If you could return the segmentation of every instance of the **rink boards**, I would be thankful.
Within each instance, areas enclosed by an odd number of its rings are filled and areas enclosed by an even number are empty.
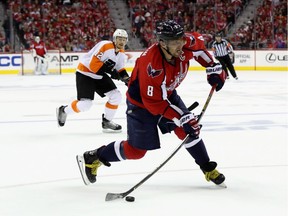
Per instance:
[[[288,69],[288,54],[287,50],[236,50],[235,53],[235,61],[234,66],[236,70],[247,71],[255,70],[258,71],[282,71],[286,72]],[[0,53],[0,74],[21,74],[21,71],[23,71],[23,67],[28,67],[34,64],[33,57],[23,62],[23,55],[20,53],[12,54],[8,54]],[[60,73],[74,73],[80,58],[85,52],[74,52],[72,53],[66,52],[64,53],[58,53],[54,55],[52,54],[49,59],[49,66],[55,68],[53,67],[61,69]],[[128,72],[131,72],[134,66],[136,59],[140,56],[142,52],[126,52],[127,55],[126,68]],[[198,64],[195,60],[191,60],[189,70],[194,71],[200,71],[204,68]]]

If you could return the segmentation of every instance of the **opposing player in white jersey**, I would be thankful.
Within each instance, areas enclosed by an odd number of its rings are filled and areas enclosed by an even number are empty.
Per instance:
[[[113,41],[105,40],[99,42],[87,53],[81,58],[76,71],[76,77],[77,99],[73,101],[68,105],[61,106],[56,110],[58,123],[60,127],[64,126],[68,114],[83,112],[88,110],[91,108],[95,92],[102,97],[108,97],[108,100],[105,105],[104,114],[102,114],[102,124],[103,132],[122,132],[122,127],[112,121],[115,115],[122,98],[121,92],[117,88],[112,79],[122,80],[127,85],[130,77],[124,67],[126,56],[124,50],[128,40],[128,35],[126,31],[122,29],[116,29],[113,35]]]

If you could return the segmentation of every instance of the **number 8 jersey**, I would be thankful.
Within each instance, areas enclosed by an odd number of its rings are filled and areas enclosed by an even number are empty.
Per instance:
[[[186,76],[189,68],[189,60],[194,59],[204,67],[211,66],[214,62],[212,57],[207,50],[205,46],[203,36],[196,32],[185,34],[185,38],[186,42],[182,49],[182,53],[179,58],[174,58],[174,62],[172,64],[166,60],[159,44],[155,43],[144,52],[141,55],[136,61],[136,63],[132,73],[127,93],[127,99],[133,104],[139,107],[147,109],[151,113],[155,115],[161,115],[168,119],[172,120],[180,117],[179,109],[170,103],[169,97],[175,89],[179,86]]]

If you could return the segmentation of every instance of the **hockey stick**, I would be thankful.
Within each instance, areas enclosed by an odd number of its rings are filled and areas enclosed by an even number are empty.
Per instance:
[[[199,123],[202,118],[206,110],[211,99],[213,94],[216,87],[216,85],[212,86],[212,87],[207,98],[203,108],[201,112],[198,117],[197,121],[198,121]]]
[[[128,191],[121,193],[107,193],[106,196],[105,201],[111,201],[117,199],[123,198],[125,197],[135,190],[141,185],[145,182],[159,170],[174,156],[185,143],[189,138],[189,135],[187,135],[185,139],[182,142],[172,153],[167,159],[163,162],[153,171],[144,178],[138,183],[130,189]],[[200,122],[206,110],[214,92],[216,86],[213,86],[211,89],[207,99],[203,108],[199,116],[197,121]],[[194,102],[189,108],[196,106],[198,102]]]
[[[188,107],[188,110],[191,111],[195,109],[199,104],[196,100],[193,104]]]

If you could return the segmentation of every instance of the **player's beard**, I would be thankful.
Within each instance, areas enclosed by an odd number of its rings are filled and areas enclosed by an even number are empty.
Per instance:
[[[117,44],[117,48],[120,49],[124,49],[125,47],[126,46],[122,43],[118,43],[120,44]]]
[[[182,49],[176,49],[174,53],[173,54],[174,57],[176,58],[180,57],[181,53],[182,53]]]

